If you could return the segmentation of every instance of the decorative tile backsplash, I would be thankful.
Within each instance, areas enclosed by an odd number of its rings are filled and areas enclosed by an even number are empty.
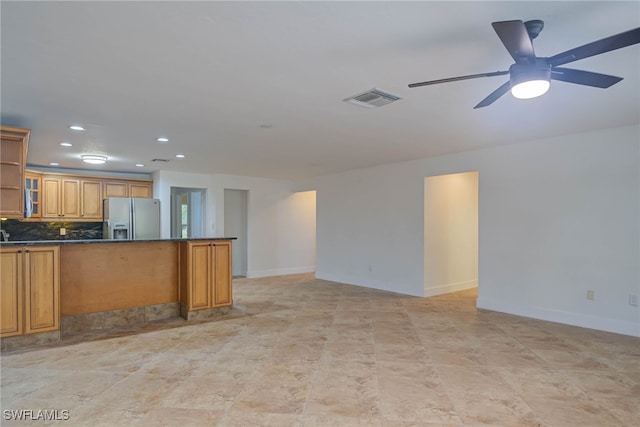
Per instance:
[[[9,241],[16,241],[58,240],[74,240],[97,239],[102,239],[102,222],[40,222],[22,221],[15,219],[2,220],[2,229],[9,233]],[[63,236],[60,235],[60,228],[65,228],[66,234]]]

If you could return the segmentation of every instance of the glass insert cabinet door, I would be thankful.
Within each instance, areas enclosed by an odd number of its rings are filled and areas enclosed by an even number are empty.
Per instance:
[[[32,210],[31,217],[34,218],[41,218],[40,200],[41,201],[40,193],[41,183],[40,177],[26,174],[25,177],[25,189],[29,192],[31,201]]]

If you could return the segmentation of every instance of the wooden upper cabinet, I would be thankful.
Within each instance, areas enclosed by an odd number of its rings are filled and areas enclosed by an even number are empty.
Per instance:
[[[137,198],[153,198],[153,189],[151,183],[129,183],[129,191],[130,197]]]
[[[128,197],[128,187],[126,182],[116,181],[106,181],[103,183],[104,189],[104,198],[115,197]]]
[[[76,179],[62,179],[62,217],[77,218],[81,216],[80,211],[80,180]]]
[[[115,197],[149,198],[153,197],[153,182],[137,181],[122,181],[110,180],[108,181],[104,181],[103,185],[104,191],[104,198]]]
[[[8,218],[24,218],[25,191],[24,174],[26,162],[30,130],[26,129],[4,126],[0,126],[0,216]]]
[[[50,221],[54,219],[61,221],[103,221],[103,199],[111,197],[129,197],[152,198],[153,181],[135,180],[114,180],[91,176],[54,174],[40,173],[36,171],[27,171],[26,186],[30,189],[34,203],[34,210],[33,219]]]
[[[31,202],[32,211],[31,216],[32,219],[37,219],[41,218],[41,200],[43,192],[41,191],[42,181],[41,176],[33,173],[27,172],[25,175],[25,189],[29,191]]]
[[[42,182],[43,193],[41,214],[42,218],[59,218],[61,215],[61,204],[60,200],[61,194],[61,182],[59,178],[43,177]]]
[[[80,205],[80,179],[75,179],[47,176],[43,176],[43,201],[42,218],[63,220],[81,218]]]
[[[81,189],[80,193],[81,199],[81,211],[80,215],[82,219],[91,219],[102,220],[102,182],[98,180],[81,180]]]

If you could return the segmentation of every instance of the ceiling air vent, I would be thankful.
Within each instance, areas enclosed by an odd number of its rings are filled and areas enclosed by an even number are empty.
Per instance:
[[[374,88],[368,91],[344,99],[345,102],[349,102],[353,104],[369,108],[373,108],[380,107],[401,99],[400,97],[390,94]]]
[[[156,158],[151,161],[153,162],[167,163],[171,160],[166,159]]]

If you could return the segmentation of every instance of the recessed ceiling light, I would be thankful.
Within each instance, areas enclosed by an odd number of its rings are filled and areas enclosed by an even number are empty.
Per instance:
[[[49,165],[52,166],[59,166],[59,163],[55,162],[50,162]]]
[[[144,167],[144,164],[138,163],[134,166],[139,167]]]
[[[73,125],[68,127],[73,130],[82,131],[87,130],[83,127],[78,125]]]
[[[59,144],[62,146],[67,147],[71,147],[72,145],[71,143],[67,142],[63,142]]]
[[[82,155],[81,157],[84,162],[92,164],[103,164],[107,161],[107,157],[106,156],[98,155]]]
[[[168,142],[169,140],[168,138],[164,137],[158,137],[157,140],[159,142]]]
[[[176,154],[176,157],[179,158],[183,158],[186,156],[183,154]]]

